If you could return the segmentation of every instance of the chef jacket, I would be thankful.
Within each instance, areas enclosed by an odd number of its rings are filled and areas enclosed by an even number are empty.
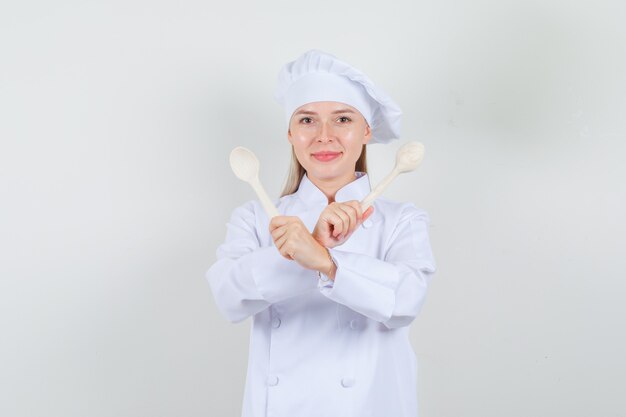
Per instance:
[[[216,250],[217,260],[206,273],[218,310],[234,324],[252,316],[248,365],[241,417],[417,417],[417,360],[409,339],[409,326],[422,306],[429,282],[436,268],[429,241],[427,213],[413,204],[378,198],[374,203],[374,212],[342,245],[329,249],[337,267],[334,282],[282,256],[274,244],[269,229],[269,219],[258,201],[251,200],[235,209],[228,223],[225,240]],[[299,216],[309,231],[313,230],[322,211],[329,203],[325,194],[312,183],[305,174],[296,192],[274,201],[281,215]],[[335,201],[361,200],[371,191],[368,174],[356,171],[354,180],[337,191]]]

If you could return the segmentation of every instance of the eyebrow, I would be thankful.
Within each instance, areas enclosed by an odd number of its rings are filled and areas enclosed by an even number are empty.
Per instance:
[[[332,112],[330,113],[332,114],[345,113],[356,113],[352,110],[347,108],[345,109],[336,110]],[[317,113],[312,111],[304,110],[300,110],[296,112],[295,115],[301,114],[312,115],[317,115]]]

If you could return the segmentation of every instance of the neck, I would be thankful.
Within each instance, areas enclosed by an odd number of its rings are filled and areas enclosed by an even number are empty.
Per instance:
[[[335,202],[335,196],[337,191],[356,179],[355,171],[352,171],[343,176],[339,177],[329,178],[318,178],[307,175],[310,181],[326,195],[329,204]]]

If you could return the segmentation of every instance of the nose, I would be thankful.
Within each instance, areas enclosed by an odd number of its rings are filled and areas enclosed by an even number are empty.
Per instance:
[[[318,139],[317,140],[321,142],[325,142],[332,141],[334,138],[334,133],[331,126],[327,123],[321,123],[321,127],[318,135]]]

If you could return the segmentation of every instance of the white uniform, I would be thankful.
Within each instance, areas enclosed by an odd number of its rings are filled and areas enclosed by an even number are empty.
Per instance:
[[[380,198],[374,202],[375,211],[343,245],[329,249],[337,265],[335,282],[318,279],[317,273],[281,256],[274,244],[269,229],[269,220],[258,201],[252,200],[235,209],[228,224],[225,242],[217,248],[217,260],[206,274],[219,311],[232,323],[253,317],[242,417],[417,417],[416,358],[408,337],[409,325],[417,315],[423,302],[435,265],[429,242],[427,213],[411,203],[400,203]],[[326,196],[304,175],[297,192],[275,201],[280,214],[300,217],[309,230],[313,230],[321,212],[328,204]],[[362,200],[370,191],[368,175],[357,171],[357,179],[337,191],[335,201]]]

